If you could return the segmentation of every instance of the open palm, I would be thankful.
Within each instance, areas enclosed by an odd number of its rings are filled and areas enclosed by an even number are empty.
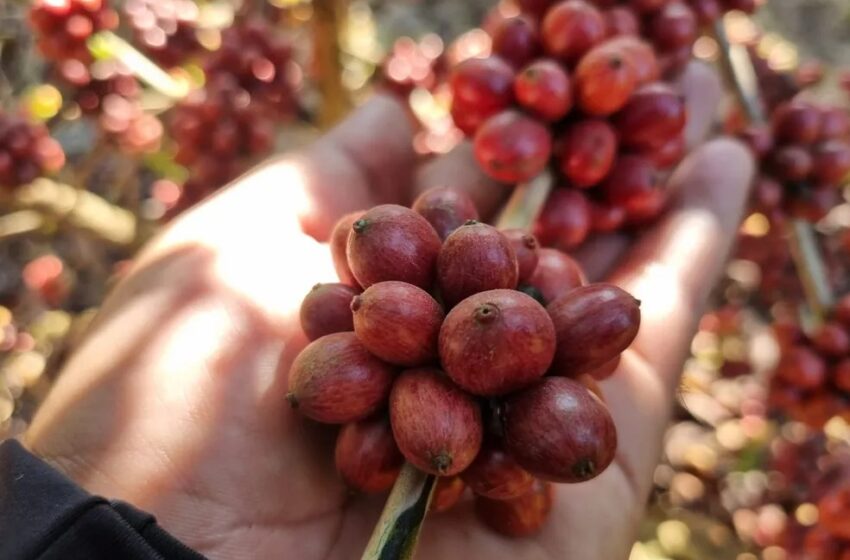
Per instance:
[[[304,153],[267,164],[180,219],[146,249],[108,300],[23,439],[26,446],[91,492],[132,503],[155,514],[162,526],[193,548],[213,558],[359,559],[384,499],[349,495],[332,469],[334,429],[306,421],[291,411],[285,399],[288,366],[306,342],[298,323],[298,302],[315,282],[335,280],[325,239],[337,216],[382,202],[408,203],[415,192],[440,183],[469,191],[485,216],[493,214],[507,192],[483,178],[472,164],[468,146],[417,169],[410,145],[411,131],[400,104],[380,96]],[[492,533],[473,519],[469,502],[427,521],[418,559],[625,559],[646,498],[677,379],[697,317],[726,254],[743,206],[753,166],[743,148],[722,139],[697,148],[671,179],[676,204],[663,220],[635,241],[620,235],[592,241],[580,254],[592,278],[617,282],[642,300],[643,325],[632,349],[625,354],[619,373],[602,385],[618,426],[620,445],[616,462],[595,481],[560,487],[552,517],[539,537],[512,541]],[[718,93],[717,81],[704,69],[690,68],[684,81],[691,112],[689,136],[694,141],[705,134]]]

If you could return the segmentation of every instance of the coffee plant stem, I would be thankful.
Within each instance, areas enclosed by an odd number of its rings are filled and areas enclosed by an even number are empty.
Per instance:
[[[787,227],[787,236],[790,249],[812,318],[813,326],[820,325],[831,309],[834,299],[816,237],[811,224],[805,220],[791,219]],[[721,68],[728,85],[733,91],[746,118],[751,124],[764,125],[767,121],[760,100],[757,80],[749,55],[743,47],[731,44],[727,36],[723,20],[719,18],[714,24],[713,35],[718,44]]]

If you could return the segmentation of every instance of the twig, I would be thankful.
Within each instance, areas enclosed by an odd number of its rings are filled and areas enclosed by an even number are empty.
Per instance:
[[[413,557],[420,532],[426,516],[436,478],[421,472],[407,463],[398,478],[385,505],[380,518],[375,527],[362,560],[407,560]],[[517,228],[526,230],[531,227],[539,214],[551,190],[553,183],[553,176],[549,170],[545,170],[531,181],[517,185],[496,223],[500,229]]]
[[[313,8],[313,37],[314,59],[316,65],[318,80],[318,88],[321,94],[321,104],[318,117],[318,124],[323,130],[335,124],[347,114],[350,104],[348,93],[342,82],[343,71],[340,47],[340,37],[347,13],[347,0],[314,0],[312,4]]]
[[[65,221],[75,227],[93,233],[105,241],[122,246],[132,245],[137,241],[138,225],[135,215],[120,207],[112,204],[91,192],[78,189],[68,185],[41,178],[29,184],[17,188],[11,202],[14,207],[24,210],[38,210],[56,219]]]
[[[533,225],[544,205],[552,188],[554,181],[551,171],[547,169],[529,182],[517,185],[496,222],[497,227],[501,229],[528,229]]]
[[[425,474],[409,464],[405,464],[389,496],[361,560],[407,560],[413,557],[421,528],[427,512],[436,482],[436,476]]]
[[[113,58],[120,61],[136,76],[151,87],[172,99],[177,100],[181,99],[189,93],[189,83],[177,80],[126,41],[113,33],[108,31],[101,31],[93,36],[89,41],[89,47],[96,58]]]
[[[786,233],[799,278],[803,286],[806,302],[813,316],[813,327],[821,324],[833,305],[834,299],[816,237],[811,224],[804,220],[794,219],[789,221]],[[713,30],[719,49],[721,66],[727,82],[734,92],[740,106],[749,122],[755,125],[765,125],[766,121],[759,94],[757,78],[747,51],[739,45],[731,45],[728,39],[723,21],[719,19],[715,22]]]
[[[43,228],[45,224],[45,217],[40,213],[33,210],[21,210],[0,216],[0,239],[3,240],[37,231]]]

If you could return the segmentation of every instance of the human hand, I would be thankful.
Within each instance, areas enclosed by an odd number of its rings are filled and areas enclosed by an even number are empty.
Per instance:
[[[291,410],[285,398],[289,365],[306,342],[297,318],[300,301],[314,283],[335,279],[327,246],[320,242],[341,214],[385,202],[408,203],[422,189],[444,183],[470,192],[484,217],[492,214],[508,193],[479,175],[466,146],[417,170],[410,146],[411,129],[398,102],[378,97],[304,153],[267,164],[179,219],[144,251],[104,305],[87,338],[73,356],[24,437],[24,444],[91,492],[132,503],[155,514],[162,526],[188,545],[213,558],[359,559],[382,505],[382,498],[350,496],[332,469],[333,429],[306,421]],[[610,559],[627,557],[648,492],[679,375],[699,313],[721,269],[743,209],[754,164],[741,146],[718,139],[696,149],[671,178],[675,204],[661,221],[635,239],[619,234],[594,240],[579,253],[591,279],[616,282],[642,300],[642,329],[616,375],[601,384],[620,433],[617,461],[599,477],[584,484],[560,486],[551,518],[539,536],[522,540],[506,540],[475,521],[469,503],[427,520],[417,559]],[[715,77],[696,65],[683,78],[690,109],[689,137],[694,143],[706,134],[720,93]]]

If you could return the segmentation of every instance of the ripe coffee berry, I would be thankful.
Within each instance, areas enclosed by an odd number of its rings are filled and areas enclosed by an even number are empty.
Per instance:
[[[394,369],[370,354],[351,332],[327,335],[313,342],[298,355],[290,370],[288,400],[293,408],[297,408],[300,413],[314,420],[326,423],[344,423],[362,419],[376,412],[385,402],[393,383]]]
[[[542,22],[541,29],[542,42],[547,53],[570,64],[577,62],[588,50],[605,38],[606,34],[606,25],[601,13],[595,6],[583,0],[565,0],[554,5],[546,14]]]
[[[464,300],[449,312],[440,331],[439,351],[441,363],[452,380],[469,393],[481,396],[493,396],[505,394],[524,387],[543,376],[551,364],[555,349],[555,333],[552,321],[542,306],[531,297],[518,291],[501,289],[478,293]],[[524,348],[522,353],[516,352],[516,348]]]
[[[395,205],[380,205],[366,212],[352,224],[347,250],[349,267],[360,286],[367,287],[380,281],[395,280],[409,283],[424,289],[430,288],[434,279],[437,258],[441,245],[440,238],[429,223],[421,216],[410,209]]]
[[[442,513],[451,510],[461,499],[466,489],[466,485],[460,476],[452,476],[448,477],[440,477],[436,480],[429,508],[429,512],[434,513]]]
[[[533,476],[517,464],[515,460],[498,444],[494,442],[489,442],[482,447],[475,460],[462,475],[463,479],[476,495],[496,500],[504,500],[516,498],[525,494],[530,491],[534,482]]]
[[[624,49],[616,44],[603,43],[590,51],[582,58],[576,69],[577,104],[586,113],[596,116],[610,115],[621,109],[627,102],[638,84],[636,71],[633,64],[633,60]]]
[[[349,487],[367,493],[379,493],[389,490],[394,483],[402,467],[404,460],[395,443],[388,418],[383,415],[347,424],[341,429],[337,438],[335,450],[335,464],[340,476]]]
[[[530,279],[538,265],[539,257],[539,244],[536,238],[532,235],[527,233],[524,230],[516,229],[502,231],[502,233],[510,242],[517,258],[518,268],[518,280],[520,283],[528,281]]]
[[[551,484],[536,480],[528,492],[518,497],[506,500],[495,500],[483,497],[477,497],[475,503],[475,511],[478,518],[495,531],[506,536],[518,538],[534,535],[540,531],[551,510],[554,498],[554,490]]]
[[[615,131],[608,121],[600,119],[584,119],[568,125],[558,140],[557,155],[559,159],[559,168],[572,185],[582,188],[588,188],[596,185],[602,181],[610,171],[613,166],[616,157],[618,145],[617,136]]]
[[[577,247],[586,239],[590,231],[591,224],[590,207],[585,195],[578,190],[566,188],[556,188],[550,195],[535,225],[534,230],[536,237],[545,245],[567,250]]]
[[[518,69],[530,62],[539,54],[540,42],[536,24],[531,18],[524,16],[505,18],[492,33],[492,52]]]
[[[811,104],[801,101],[792,101],[777,108],[773,115],[774,132],[778,140],[789,143],[810,144],[817,140],[821,132],[821,116],[819,110]]]
[[[474,58],[466,60],[454,69],[449,84],[453,95],[452,114],[458,127],[467,134],[474,134],[480,125],[491,116],[509,107],[513,101],[514,69],[501,58],[493,56],[485,59]]]
[[[538,290],[546,303],[554,301],[561,296],[586,283],[584,275],[579,264],[569,256],[559,250],[548,248],[543,248],[538,251],[538,265],[528,282],[528,284]]]
[[[631,344],[638,332],[640,320],[639,301],[615,286],[606,284],[591,284],[571,291],[549,304],[547,310],[553,322],[557,339],[557,348],[553,369],[560,374],[574,375],[591,371],[614,359]]]
[[[503,234],[493,227],[479,222],[471,221],[460,227],[446,239],[440,251],[437,262],[437,277],[443,299],[451,306],[472,295],[483,291],[504,288],[515,289],[518,281],[518,262],[511,243]]]
[[[349,266],[348,261],[347,252],[348,238],[354,222],[361,218],[363,214],[362,210],[344,215],[338,220],[332,231],[329,243],[334,267],[337,274],[341,282],[353,286],[359,286]]]
[[[506,448],[521,466],[536,476],[550,481],[577,483],[593,478],[605,469],[613,461],[617,444],[617,436],[613,420],[607,408],[593,393],[576,381],[560,377],[548,377],[529,388],[507,398],[505,402],[504,428]]]
[[[354,327],[351,309],[352,299],[357,295],[359,291],[345,284],[331,283],[329,284],[316,284],[303,300],[300,311],[300,320],[303,331],[311,341],[332,333],[352,331]]]
[[[391,364],[410,367],[424,365],[433,361],[437,356],[437,342],[444,315],[442,308],[426,291],[407,283],[395,281],[387,281],[374,284],[350,300],[350,310],[353,314],[353,329],[357,337],[372,354]]]
[[[468,221],[479,219],[477,210],[473,202],[466,194],[454,189],[443,187],[436,187],[428,190],[421,194],[412,205],[412,209],[424,217],[432,226],[443,241],[454,231]]]
[[[490,117],[477,130],[474,140],[474,150],[476,159],[484,172],[496,180],[508,183],[515,183],[529,180],[542,171],[549,159],[552,149],[552,141],[551,134],[543,124],[516,111],[507,110]]]
[[[419,369],[405,371],[394,384],[389,402],[391,423],[395,439],[402,453],[408,461],[425,472],[442,476],[450,476],[461,472],[472,463],[480,448],[483,430],[479,405],[438,370],[430,369]]]
[[[572,106],[572,92],[570,78],[564,69],[557,63],[551,60],[541,59],[523,68],[514,81],[514,92],[518,103],[530,113],[546,121],[556,121],[566,116]]]
[[[683,131],[686,121],[686,111],[683,97],[669,86],[662,83],[653,83],[640,87],[614,119],[614,123],[620,135],[621,141],[628,146],[640,149],[652,148],[662,145]]]

